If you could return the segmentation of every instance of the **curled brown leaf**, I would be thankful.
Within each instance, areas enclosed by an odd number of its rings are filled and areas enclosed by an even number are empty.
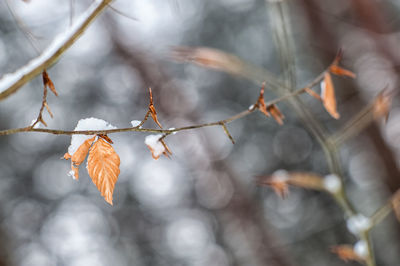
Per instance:
[[[43,82],[44,86],[49,88],[57,97],[58,95],[58,94],[55,88],[54,84],[50,78],[46,70],[45,69],[42,73]]]

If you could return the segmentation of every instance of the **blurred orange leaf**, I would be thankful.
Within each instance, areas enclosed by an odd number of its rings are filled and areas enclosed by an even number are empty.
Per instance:
[[[376,98],[373,105],[373,115],[376,120],[380,119],[381,117],[385,117],[385,123],[387,120],[389,115],[389,111],[391,106],[392,98],[384,91],[380,93],[379,94]]]
[[[346,262],[351,261],[355,261],[362,262],[364,261],[360,256],[356,254],[353,248],[353,246],[349,245],[338,245],[340,246],[335,246],[331,248],[331,252],[332,252],[338,255],[339,258]]]
[[[335,94],[335,90],[333,84],[331,76],[328,72],[326,72],[324,78],[322,89],[321,93],[324,106],[327,111],[333,118],[338,119],[339,119],[340,115],[337,111]]]
[[[118,155],[110,144],[102,138],[99,138],[93,145],[89,152],[87,167],[88,172],[93,182],[101,193],[101,194],[108,203],[112,205],[114,187],[119,175],[120,171],[119,167],[120,163],[120,159]]]
[[[240,75],[242,71],[242,64],[240,59],[235,56],[229,54],[216,49],[209,48],[203,47],[176,47],[173,51],[172,57],[177,61],[188,61],[193,62],[201,66],[219,70],[235,74]]]
[[[347,70],[334,64],[329,67],[329,72],[331,72],[333,74],[341,76],[347,76],[353,78],[357,77],[356,76],[356,74],[351,71]]]
[[[45,69],[42,73],[43,82],[44,86],[49,88],[57,97],[58,95],[58,94],[53,83],[48,74],[46,70]]]

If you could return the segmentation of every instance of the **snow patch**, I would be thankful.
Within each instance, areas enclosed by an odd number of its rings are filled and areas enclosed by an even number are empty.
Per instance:
[[[287,171],[285,170],[280,169],[280,170],[275,171],[272,176],[273,180],[276,181],[285,182],[289,180],[289,175]]]
[[[324,188],[333,194],[335,194],[339,192],[341,190],[342,186],[341,181],[337,175],[331,174],[324,177],[323,184]]]
[[[158,135],[150,135],[146,136],[145,141],[144,143],[150,148],[154,157],[158,157],[162,155],[165,151],[165,147],[164,146],[159,140],[162,136],[161,134],[156,134]]]
[[[367,243],[363,240],[357,241],[353,248],[353,250],[358,256],[362,258],[366,258],[368,255],[368,248]]]
[[[324,96],[324,93],[326,88],[326,84],[324,80],[323,81],[322,80],[320,84],[321,90],[321,97],[323,100]]]
[[[356,214],[356,215],[349,217],[346,223],[348,230],[352,233],[356,235],[357,235],[366,230],[369,229],[372,224],[370,219],[361,214]]]
[[[75,172],[72,170],[70,170],[67,175],[71,177],[75,180],[77,180],[76,175],[75,177]]]
[[[117,129],[116,127],[105,121],[101,119],[90,117],[92,118],[88,118],[79,120],[77,125],[74,130],[75,131],[96,130],[104,130]],[[72,156],[80,146],[81,145],[88,139],[93,137],[96,135],[72,135],[71,142],[71,144],[68,149],[68,153]]]
[[[172,131],[176,129],[177,128],[172,127],[171,128],[167,129]],[[171,134],[175,135],[177,132],[178,131],[175,131],[172,133]]]
[[[141,121],[139,120],[133,120],[129,123],[131,123],[132,127],[136,127],[140,125],[141,123]]]

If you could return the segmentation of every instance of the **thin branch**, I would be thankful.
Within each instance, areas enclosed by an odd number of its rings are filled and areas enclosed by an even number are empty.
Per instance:
[[[41,55],[35,58],[25,65],[13,73],[5,74],[0,80],[0,100],[3,100],[12,94],[29,81],[41,73],[45,69],[50,68],[71,45],[78,39],[95,19],[109,4],[113,0],[96,0],[76,21],[71,27],[61,34],[57,36],[49,46],[45,49]]]
[[[226,123],[222,123],[221,125],[225,133],[228,137],[232,143],[233,144],[235,144],[235,142],[226,125],[224,124]]]
[[[58,135],[70,135],[79,134],[84,135],[105,134],[111,134],[121,132],[140,132],[157,133],[161,133],[169,135],[175,132],[200,128],[204,127],[219,126],[227,124],[244,117],[247,116],[257,110],[256,105],[252,105],[250,108],[243,111],[225,119],[213,122],[194,125],[171,129],[161,129],[141,128],[141,127],[150,115],[150,110],[148,110],[144,118],[139,125],[135,127],[125,128],[106,130],[98,130],[76,131],[60,130],[54,129],[34,128],[30,126],[19,128],[12,129],[0,130],[0,136],[5,135],[9,135],[22,132],[38,132],[51,134]],[[267,106],[278,103],[305,92],[306,89],[302,88],[297,90],[272,100],[265,103]]]

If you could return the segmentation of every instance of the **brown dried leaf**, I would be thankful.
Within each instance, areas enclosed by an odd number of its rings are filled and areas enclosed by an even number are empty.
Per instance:
[[[332,252],[338,255],[339,258],[346,262],[350,261],[354,261],[363,262],[364,260],[358,255],[354,252],[353,246],[349,245],[338,245],[340,246],[335,246],[331,248],[331,252]]]
[[[156,110],[153,103],[153,97],[151,88],[149,88],[150,99],[149,108],[150,113],[152,117],[152,118],[161,129],[162,127],[162,126],[158,120]]]
[[[101,194],[108,203],[112,205],[113,193],[114,187],[119,175],[120,171],[119,167],[120,163],[120,159],[118,155],[113,148],[108,142],[101,138],[99,138],[92,146],[89,152],[87,167],[88,172],[93,182],[101,193]]]
[[[311,89],[306,87],[305,89],[304,87],[304,91],[313,97],[321,101],[322,101],[322,100],[321,96],[316,93],[316,92]]]
[[[327,111],[333,118],[338,119],[339,119],[340,115],[337,111],[336,103],[335,92],[331,76],[328,72],[326,72],[324,78],[324,82],[325,86],[321,92],[324,106]]]
[[[230,73],[237,75],[240,75],[243,70],[242,63],[240,59],[235,56],[229,54],[216,49],[209,48],[203,47],[178,47],[173,50],[172,56],[176,61],[185,62],[193,62],[201,66],[218,70]]]
[[[45,69],[42,73],[43,82],[44,86],[49,88],[57,97],[58,95],[58,94],[53,83],[48,74],[46,70]]]
[[[285,116],[282,114],[278,107],[274,104],[273,104],[266,107],[266,111],[269,112],[279,125],[283,125],[283,120]]]
[[[353,78],[357,77],[356,76],[356,74],[351,71],[350,71],[338,66],[339,65],[331,65],[329,68],[329,72],[331,72],[333,74],[341,76],[347,76]]]
[[[389,111],[391,106],[392,99],[387,92],[386,94],[384,90],[383,92],[379,93],[379,94],[376,98],[373,105],[373,115],[376,120],[380,119],[381,117],[385,117],[385,121],[386,123],[389,115]]]
[[[262,113],[268,117],[270,117],[271,116],[269,112],[267,111],[267,107],[265,103],[264,96],[265,82],[263,82],[262,85],[260,92],[259,97],[257,101],[256,106]]]

